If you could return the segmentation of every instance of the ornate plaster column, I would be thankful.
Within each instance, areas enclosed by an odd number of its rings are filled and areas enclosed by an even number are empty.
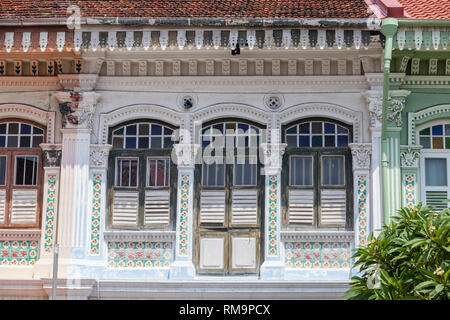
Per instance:
[[[75,266],[74,259],[82,259],[86,258],[87,238],[87,230],[90,204],[89,203],[89,189],[90,179],[89,175],[90,155],[90,139],[92,124],[92,117],[95,111],[95,107],[100,95],[94,92],[58,92],[53,95],[59,100],[62,117],[62,150],[59,205],[58,241],[60,248],[60,277],[76,276],[80,272]]]
[[[107,250],[103,235],[105,228],[106,215],[105,214],[106,202],[108,158],[111,145],[105,144],[107,145],[90,145],[90,185],[89,187],[91,199],[89,202],[90,206],[90,217],[88,220],[88,238],[89,244],[86,249],[87,256],[92,260],[102,259],[106,258]]]
[[[261,145],[263,156],[264,167],[261,174],[265,175],[265,213],[264,217],[265,221],[264,258],[264,262],[261,267],[260,278],[265,280],[276,279],[283,279],[285,269],[283,244],[282,244],[280,235],[281,227],[281,181],[282,159],[287,144],[267,144],[265,143]]]
[[[368,236],[371,231],[370,226],[370,203],[369,199],[371,182],[370,179],[371,172],[370,171],[370,161],[372,150],[372,144],[368,143],[353,143],[349,145],[351,149],[352,155],[354,195],[354,219],[355,241],[355,247],[366,245]]]
[[[401,174],[402,196],[402,206],[406,206],[411,207],[417,205],[420,191],[419,189],[418,176],[419,162],[422,146],[418,145],[401,145],[400,148]]]
[[[388,217],[396,214],[397,210],[401,208],[402,202],[401,188],[400,157],[400,135],[402,128],[402,113],[406,102],[406,98],[410,93],[410,91],[402,90],[389,91],[389,98],[387,108],[387,117],[388,125],[386,130],[387,144],[387,155],[388,159],[386,188],[382,191],[386,194],[384,198],[387,200],[387,212],[384,212],[384,216]]]
[[[194,177],[195,161],[200,146],[196,144],[186,144],[182,143],[174,145],[174,153],[172,159],[176,161],[178,169],[177,202],[176,225],[176,232],[175,255],[173,263],[171,265],[169,277],[173,279],[191,279],[195,277],[195,268],[193,262],[193,222],[194,218],[193,205]]]
[[[378,90],[369,90],[365,94],[370,117],[370,128],[372,145],[371,156],[372,162],[370,174],[371,178],[371,205],[373,233],[378,234],[378,230],[380,230],[383,224],[382,199],[382,173],[381,154],[382,150],[381,146],[382,100],[383,92]]]
[[[35,267],[35,277],[42,278],[51,277],[53,260],[53,251],[56,238],[56,228],[58,216],[58,207],[59,185],[60,174],[61,152],[61,145],[49,144],[42,143],[40,146],[43,151],[44,177],[43,203],[42,212],[42,221],[40,249],[40,257]]]

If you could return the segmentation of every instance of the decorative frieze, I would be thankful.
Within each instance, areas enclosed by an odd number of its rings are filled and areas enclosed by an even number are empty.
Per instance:
[[[449,31],[444,28],[427,28],[412,30],[401,28],[399,28],[396,35],[396,47],[400,50],[404,50],[405,44],[410,51],[413,47],[417,50],[448,50],[448,45]]]
[[[90,236],[89,253],[92,255],[100,255],[100,239],[101,217],[101,202],[102,198],[101,194],[102,188],[102,174],[98,173],[94,173],[92,176],[92,207],[90,225]]]
[[[372,150],[372,144],[368,143],[352,143],[348,145],[351,149],[352,155],[353,170],[369,170],[370,168],[370,161]]]
[[[53,248],[55,231],[56,227],[56,198],[57,192],[56,188],[57,182],[57,174],[49,174],[47,183],[46,208],[44,215],[43,227],[44,229],[44,243],[43,245],[44,253],[49,254],[52,252]]]
[[[0,265],[5,266],[32,266],[36,263],[38,255],[38,247],[39,249],[38,241],[20,240],[0,240]]]
[[[156,268],[169,267],[173,259],[173,246],[171,242],[143,242],[140,241],[136,242],[108,242],[108,267],[113,268]]]
[[[257,59],[255,62],[255,74],[258,75],[264,75],[264,60],[262,59]]]
[[[90,165],[91,169],[107,169],[108,167],[108,160],[109,152],[112,146],[110,145],[91,145],[90,148]]]
[[[272,62],[272,75],[275,76],[281,75],[280,74],[281,70],[280,67],[280,60],[278,59],[273,59]]]
[[[355,229],[357,232],[357,244],[361,246],[366,245],[369,234],[369,219],[368,212],[369,208],[368,203],[368,197],[369,195],[367,190],[368,186],[368,175],[359,175],[356,177],[357,185],[357,215],[355,223]]]

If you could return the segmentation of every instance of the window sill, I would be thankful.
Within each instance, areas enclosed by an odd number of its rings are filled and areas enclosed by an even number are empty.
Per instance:
[[[41,236],[41,230],[37,230],[17,229],[2,229],[4,230],[0,230],[0,239],[3,240],[25,240],[36,241],[40,240]]]
[[[118,231],[105,231],[104,234],[105,241],[174,241],[176,236],[176,231]]]
[[[281,231],[281,241],[285,242],[292,241],[311,241],[332,242],[339,241],[354,242],[354,231],[321,231],[317,230],[315,231]]]

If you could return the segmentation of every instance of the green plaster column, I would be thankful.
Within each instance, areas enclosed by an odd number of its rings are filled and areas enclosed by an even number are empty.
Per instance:
[[[385,175],[386,182],[383,192],[386,203],[385,222],[386,223],[390,216],[395,215],[398,209],[402,208],[402,186],[401,177],[400,154],[400,134],[403,123],[402,118],[402,112],[405,106],[406,98],[411,92],[404,90],[395,90],[393,91],[389,91],[389,97],[387,107],[387,112],[386,117],[387,121],[386,136],[386,145],[385,154],[387,157],[387,165]]]
[[[418,202],[419,194],[418,172],[420,155],[422,146],[414,145],[401,145],[400,148],[401,172],[402,196],[402,206],[406,206],[411,207],[416,206]]]

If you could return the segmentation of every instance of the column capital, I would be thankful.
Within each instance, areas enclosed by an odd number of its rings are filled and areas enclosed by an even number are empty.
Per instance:
[[[94,115],[96,106],[101,96],[100,94],[93,91],[83,92],[77,92],[73,91],[69,92],[66,91],[62,92],[55,92],[54,95],[59,103],[59,107],[62,117],[62,128],[83,128],[92,129],[93,125],[93,115]]]
[[[50,144],[42,143],[38,146],[43,150],[43,164],[44,168],[59,168],[61,163],[62,148],[62,144]]]
[[[396,127],[402,127],[402,120],[401,113],[405,107],[406,101],[406,97],[412,92],[405,90],[389,90],[389,95],[387,107],[387,120],[391,122],[395,122]]]
[[[370,161],[372,150],[372,144],[370,143],[352,143],[348,145],[351,149],[353,159],[352,161],[353,167],[353,171],[360,170],[369,170],[370,168]]]
[[[195,167],[197,154],[200,149],[200,144],[191,144],[179,143],[174,145],[173,151],[174,150],[172,155],[176,158],[172,157],[174,161],[177,165],[179,170],[186,169],[194,169]]]
[[[112,147],[111,145],[107,144],[101,144],[93,145],[94,144],[90,145],[90,168],[93,169],[107,169],[108,165],[108,160],[109,152]]]
[[[277,174],[281,172],[282,166],[282,156],[284,155],[285,149],[287,145],[286,143],[276,143],[272,144],[268,143],[262,143],[260,146],[262,153],[261,161],[264,165],[262,172],[263,175],[270,175]]]
[[[381,128],[382,118],[382,112],[383,92],[379,90],[369,90],[364,93],[364,97],[366,98],[367,105],[370,115],[370,127],[373,128]]]
[[[401,168],[406,169],[418,169],[419,165],[419,160],[422,147],[421,145],[401,145],[400,148],[400,152]]]

